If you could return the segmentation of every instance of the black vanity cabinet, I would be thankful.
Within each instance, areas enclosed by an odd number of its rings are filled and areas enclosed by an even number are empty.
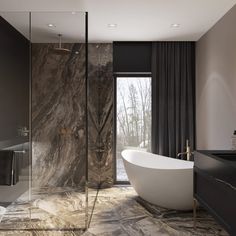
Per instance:
[[[195,151],[194,154],[194,196],[202,206],[206,208],[226,230],[229,234],[235,236],[236,234],[236,151]]]

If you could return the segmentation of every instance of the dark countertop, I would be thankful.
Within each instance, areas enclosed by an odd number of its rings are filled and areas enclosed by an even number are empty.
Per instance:
[[[236,150],[197,150],[194,152],[206,155],[219,161],[229,165],[235,168],[236,168]]]

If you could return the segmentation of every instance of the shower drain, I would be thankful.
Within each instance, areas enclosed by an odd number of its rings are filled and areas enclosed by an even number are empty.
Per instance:
[[[1,221],[3,216],[6,212],[6,208],[0,206],[0,223]]]

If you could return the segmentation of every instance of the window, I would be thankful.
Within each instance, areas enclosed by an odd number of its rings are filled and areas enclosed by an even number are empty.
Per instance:
[[[122,158],[121,156],[121,152],[126,149],[136,149],[144,151],[150,151],[151,147],[151,77],[117,77],[116,80],[116,181],[129,181],[125,171]]]

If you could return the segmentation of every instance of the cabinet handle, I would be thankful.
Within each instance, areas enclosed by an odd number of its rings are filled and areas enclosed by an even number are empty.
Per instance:
[[[220,179],[216,178],[216,181],[224,184],[231,188],[231,189],[236,190],[236,187],[227,182],[224,181]]]

